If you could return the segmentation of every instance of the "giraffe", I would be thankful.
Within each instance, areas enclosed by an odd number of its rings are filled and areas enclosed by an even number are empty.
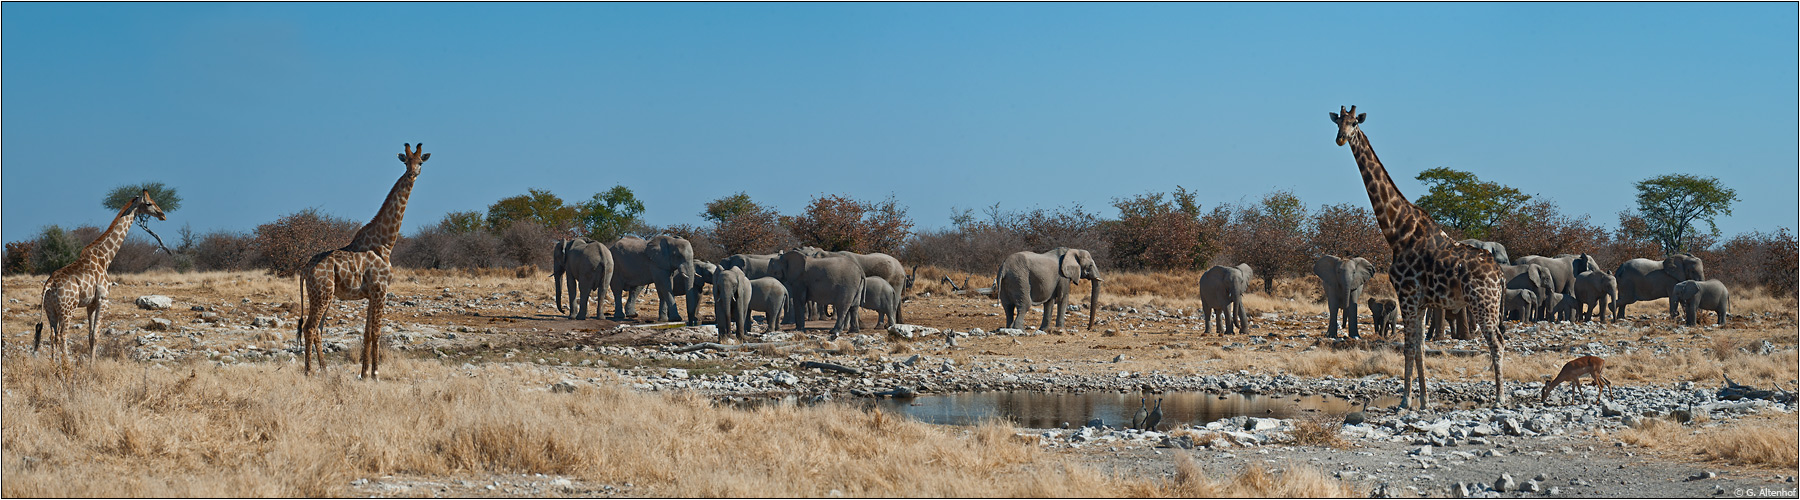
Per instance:
[[[1465,311],[1471,327],[1484,335],[1490,352],[1495,388],[1494,408],[1504,405],[1504,390],[1501,378],[1501,366],[1504,340],[1499,329],[1500,308],[1504,290],[1501,270],[1487,251],[1453,240],[1422,210],[1410,202],[1400,193],[1359,127],[1366,119],[1366,114],[1356,114],[1353,106],[1347,111],[1340,107],[1342,114],[1330,112],[1330,118],[1339,128],[1336,141],[1339,146],[1350,145],[1383,235],[1393,253],[1390,274],[1405,323],[1405,381],[1400,407],[1410,408],[1409,399],[1416,369],[1420,409],[1425,407],[1427,399],[1422,352],[1424,311],[1433,308]]]
[[[65,333],[76,307],[87,308],[87,325],[90,332],[88,350],[89,359],[93,357],[97,336],[97,329],[106,303],[108,279],[107,269],[119,249],[135,219],[140,215],[150,215],[166,221],[165,213],[144,189],[139,195],[128,201],[102,235],[84,248],[74,262],[50,274],[42,291],[42,308],[52,333],[52,355],[60,359],[62,370],[68,367],[68,350]],[[42,338],[44,322],[36,324],[33,351],[37,351]]]
[[[392,272],[390,257],[399,232],[410,193],[423,163],[429,159],[430,153],[422,153],[422,142],[416,151],[406,143],[404,153],[398,155],[407,170],[397,181],[374,218],[354,235],[351,242],[342,248],[323,252],[312,257],[300,273],[303,316],[298,323],[297,334],[303,344],[304,372],[310,376],[313,360],[317,360],[322,371],[325,367],[319,329],[332,300],[368,300],[367,319],[363,336],[360,377],[378,381],[379,344],[380,325]]]

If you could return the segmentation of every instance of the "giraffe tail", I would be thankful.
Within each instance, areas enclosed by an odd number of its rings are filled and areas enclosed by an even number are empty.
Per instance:
[[[306,326],[307,311],[306,302],[307,289],[306,284],[307,278],[306,273],[302,272],[298,277],[300,288],[300,305],[299,318],[296,322],[296,342],[299,343],[303,354],[306,348],[303,336]]]
[[[43,326],[45,325],[41,322],[36,323],[33,346],[33,354],[38,353],[42,338]]]

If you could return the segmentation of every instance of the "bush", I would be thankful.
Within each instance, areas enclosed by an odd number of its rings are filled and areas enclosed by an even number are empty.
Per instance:
[[[172,269],[176,263],[174,256],[164,251],[146,235],[130,234],[120,246],[108,268],[109,273],[139,273],[155,269]]]
[[[1533,255],[1550,257],[1560,254],[1599,253],[1605,245],[1607,233],[1605,229],[1589,223],[1588,216],[1571,217],[1562,213],[1553,201],[1541,200],[1518,208],[1507,215],[1490,231],[1490,239],[1506,246],[1507,252],[1512,259]],[[1616,265],[1617,261],[1600,260]]]
[[[1311,256],[1334,255],[1342,258],[1361,257],[1369,260],[1374,266],[1377,273],[1386,273],[1390,265],[1392,254],[1371,211],[1360,204],[1346,203],[1322,206],[1312,220],[1312,228],[1309,235],[1309,245]]]
[[[651,234],[666,234],[685,239],[690,242],[694,253],[694,258],[700,261],[716,263],[731,254],[725,253],[724,247],[714,241],[709,231],[699,226],[684,224],[663,228],[657,231],[650,231]]]
[[[720,252],[728,256],[734,254],[762,254],[773,253],[779,250],[799,246],[799,240],[780,224],[780,216],[773,211],[758,206],[756,210],[741,212],[716,223],[711,233],[712,239],[720,248]]]
[[[292,276],[308,263],[309,259],[318,253],[345,246],[362,225],[357,222],[321,214],[315,209],[309,208],[281,217],[275,222],[259,225],[255,231],[255,245],[258,252],[255,265],[269,270],[280,277]]]
[[[1800,257],[1800,249],[1796,245],[1795,235],[1785,226],[1774,233],[1752,232],[1739,234],[1717,246],[1715,250],[1698,250],[1692,253],[1705,261],[1709,279],[1719,279],[1734,289],[1753,287],[1762,287],[1772,294],[1791,296],[1796,294],[1795,278],[1800,272],[1795,260]]]
[[[499,253],[506,267],[521,266],[535,266],[541,269],[551,269],[553,242],[559,239],[556,232],[528,220],[520,220],[508,225],[499,236]]]
[[[485,231],[461,232],[455,224],[440,223],[423,229],[414,235],[397,244],[392,257],[395,266],[424,269],[470,269],[508,267],[516,267],[517,263],[503,262],[500,251],[501,241],[499,237]],[[551,245],[547,240],[545,246]]]
[[[962,228],[935,230],[915,233],[899,256],[906,263],[917,265],[928,265],[978,274],[995,272],[999,264],[1005,257],[1026,247],[1023,240],[1015,233],[987,226],[975,228]]]
[[[786,218],[785,224],[800,244],[816,246],[829,251],[851,251],[861,253],[872,253],[876,252],[899,253],[913,225],[904,208],[893,198],[877,203],[866,203],[836,194],[814,198],[801,215]]]
[[[234,232],[214,232],[201,237],[191,250],[194,268],[200,271],[234,271],[253,269],[259,256],[254,237],[246,234]]]
[[[974,273],[994,272],[1005,257],[1019,251],[1046,251],[1059,246],[1089,250],[1102,270],[1112,268],[1111,245],[1097,216],[1082,209],[1080,205],[1047,210],[1040,208],[1022,212],[1001,211],[996,203],[986,209],[988,221],[976,221],[967,208],[952,218],[957,228],[916,234],[900,254],[908,264],[932,265]]]
[[[1204,232],[1199,217],[1198,206],[1193,203],[1193,193],[1179,187],[1172,200],[1163,200],[1164,193],[1148,193],[1125,199],[1114,199],[1113,205],[1120,211],[1120,219],[1104,224],[1110,247],[1113,263],[1119,269],[1198,269],[1212,256],[1206,250],[1213,245],[1210,239],[1217,235]]]
[[[36,241],[28,240],[6,243],[4,247],[4,256],[0,258],[0,274],[10,275],[19,274],[27,274],[33,271],[32,260]]]
[[[1267,193],[1260,203],[1236,211],[1234,219],[1221,236],[1231,258],[1223,264],[1250,263],[1255,270],[1255,274],[1263,280],[1265,293],[1272,293],[1275,278],[1302,275],[1301,271],[1310,271],[1314,257],[1309,254],[1305,209],[1298,198],[1285,191]]]
[[[73,235],[56,225],[52,225],[43,229],[33,245],[35,251],[32,254],[32,266],[35,274],[49,274],[74,262],[83,246]]]

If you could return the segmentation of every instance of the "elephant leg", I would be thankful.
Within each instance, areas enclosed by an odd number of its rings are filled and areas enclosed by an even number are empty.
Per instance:
[[[1342,306],[1341,299],[1328,297],[1327,303],[1328,311],[1328,327],[1326,335],[1333,338],[1337,337],[1339,326],[1339,312]]]
[[[1069,296],[1066,292],[1059,297],[1059,299],[1056,304],[1056,309],[1055,326],[1060,329],[1065,326],[1066,309],[1068,304]],[[1046,312],[1048,312],[1049,305],[1047,303],[1046,308]]]
[[[1358,294],[1352,293],[1349,298],[1345,302],[1345,320],[1350,338],[1360,338],[1358,327]]]

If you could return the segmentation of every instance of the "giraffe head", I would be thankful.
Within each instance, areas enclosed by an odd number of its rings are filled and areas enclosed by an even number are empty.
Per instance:
[[[1342,146],[1359,131],[1358,125],[1366,121],[1366,113],[1358,115],[1355,110],[1355,106],[1351,106],[1347,111],[1340,105],[1340,113],[1329,113],[1332,122],[1339,126],[1339,130],[1336,140],[1337,145]]]
[[[156,202],[152,199],[148,190],[142,190],[139,196],[128,205],[127,210],[135,210],[135,214],[155,216],[159,220],[167,220],[164,212]]]
[[[422,142],[416,150],[412,148],[410,144],[402,144],[406,151],[398,156],[400,161],[402,161],[406,166],[410,175],[417,175],[420,173],[422,164],[429,159],[430,154],[422,152],[423,146]]]

